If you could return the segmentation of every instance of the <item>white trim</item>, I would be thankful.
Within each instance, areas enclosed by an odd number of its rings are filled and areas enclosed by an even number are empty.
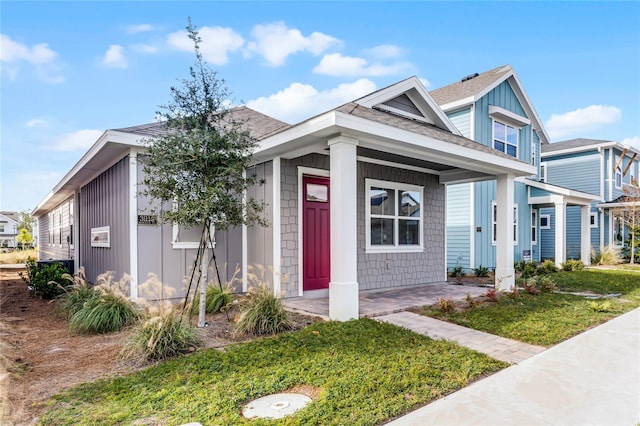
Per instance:
[[[491,245],[496,247],[497,243],[497,204],[495,200],[492,200],[490,209],[491,233]]]
[[[91,228],[90,233],[91,239],[90,246],[93,248],[97,247],[104,248],[110,248],[110,226],[104,226],[100,227]],[[106,232],[106,241],[94,241],[94,234],[101,234]]]
[[[626,147],[623,145],[616,142],[611,141],[607,141],[602,143],[582,146],[580,147],[568,148],[552,151],[546,152],[542,155],[546,157],[560,155],[583,152],[592,150],[596,151],[601,151],[608,148],[615,147],[621,150],[627,148],[628,152],[631,152],[640,154],[640,150],[636,149],[632,147]]]
[[[546,229],[551,229],[551,219],[550,214],[540,214],[539,217],[540,224],[539,229],[543,229],[548,230]],[[545,219],[546,219],[547,225],[542,225],[542,220]]]
[[[423,186],[365,178],[365,249],[366,253],[403,253],[424,252],[424,202],[425,192]],[[398,200],[397,196],[395,197],[394,210],[394,215],[372,215],[376,218],[383,218],[392,219],[394,224],[393,228],[394,236],[393,244],[381,246],[371,244],[371,221],[372,217],[371,208],[371,204],[368,199],[371,187],[381,187],[394,190],[396,195],[402,190],[408,190],[420,193],[420,216],[417,220],[419,225],[419,243],[414,245],[400,245],[399,240],[399,221],[403,219],[398,210]]]
[[[471,105],[470,112],[470,134],[469,138],[475,141],[476,140],[475,129],[475,116],[476,108],[475,103]]]
[[[598,226],[598,212],[590,212],[589,215],[589,228],[591,229],[596,228],[597,230]],[[593,217],[593,221],[592,219]]]
[[[533,246],[537,246],[538,240],[540,239],[538,227],[538,221],[539,213],[538,209],[531,208],[531,230],[535,230],[535,236],[536,236],[535,240],[530,236],[531,243],[532,259],[533,261]]]
[[[469,221],[470,225],[470,241],[469,264],[469,268],[475,268],[475,211],[475,183],[469,183],[470,188],[469,193],[470,195],[469,200],[469,206],[470,217]]]
[[[130,252],[129,256],[131,281],[130,282],[130,299],[138,299],[138,237],[137,214],[138,210],[137,199],[137,158],[138,152],[132,148],[129,155],[129,235],[129,248]]]
[[[622,171],[620,167],[618,167],[614,172],[614,185],[615,189],[622,189],[623,180]]]
[[[476,99],[474,96],[470,96],[465,98],[454,101],[440,106],[441,109],[446,112],[450,112],[451,110],[458,109],[464,107],[471,106],[469,105],[474,105]]]
[[[531,124],[531,120],[525,117],[507,110],[498,106],[493,105],[489,105],[488,109],[489,113],[489,116],[499,121],[503,121],[509,124],[513,127],[523,127]]]
[[[303,179],[304,175],[311,176],[317,176],[329,178],[330,176],[330,171],[328,170],[312,168],[301,166],[297,166],[297,173],[298,192],[297,196],[298,200],[297,205],[298,227],[297,225],[298,237],[297,236],[298,244],[298,274],[299,278],[298,289],[298,295],[302,297],[304,292],[303,287],[304,274],[303,267],[304,264],[303,259],[303,243],[302,245],[303,237],[303,210],[302,206],[303,202]]]
[[[600,235],[599,248],[601,252],[604,248],[604,239],[605,233],[604,218],[605,214],[604,213],[604,209],[600,208],[598,208],[599,213],[600,217]]]
[[[529,186],[548,191],[557,194],[578,199],[581,198],[586,199],[582,201],[588,204],[592,201],[599,201],[602,199],[597,195],[591,194],[547,183],[537,181],[525,178],[516,178],[515,181],[523,183]],[[546,198],[544,197],[531,197],[534,198]]]
[[[508,146],[515,146],[516,150],[516,155],[511,157],[519,160],[520,150],[520,128],[499,120],[492,117],[491,127],[492,133],[491,144],[491,148],[510,156],[512,155],[508,153]],[[500,139],[496,137],[495,132],[495,124],[497,123],[505,127],[505,139]],[[514,129],[516,133],[516,140],[515,144],[508,142],[508,128]],[[504,144],[504,151],[498,150],[495,146],[496,140]]]
[[[272,173],[273,179],[273,192],[272,196],[273,216],[273,273],[274,293],[277,297],[281,291],[281,241],[282,237],[281,222],[281,161],[280,157],[274,157],[272,161],[273,169]]]
[[[514,203],[513,218],[512,230],[513,232],[513,245],[519,245],[519,229],[520,231],[519,222],[519,214],[518,203]]]
[[[599,173],[600,179],[600,197],[603,201],[604,199],[605,183],[604,174],[605,166],[604,151],[600,148],[598,148],[598,154],[600,158],[600,175]]]
[[[609,148],[609,153],[608,164],[606,170],[607,174],[609,177],[608,181],[609,185],[609,191],[607,199],[609,200],[613,200],[614,199],[613,194],[613,176],[612,178],[613,170],[613,164],[614,155],[613,148]]]
[[[619,216],[613,214],[611,222],[612,226],[612,235],[611,242],[617,247],[624,247],[624,228],[625,230],[624,220]],[[619,242],[616,237],[616,223],[620,225],[621,235],[621,239]]]
[[[539,182],[546,183],[547,183],[548,165],[548,163],[546,162],[542,162],[541,160],[540,165],[540,171]]]
[[[414,171],[427,174],[438,175],[438,176],[442,173],[437,170],[425,168],[422,167],[404,164],[384,160],[361,156],[357,156],[356,159],[361,162],[379,165],[392,167],[405,170]]]
[[[429,117],[418,115],[396,108],[390,106],[383,103],[374,106],[374,109],[377,109],[389,112],[398,115],[413,119],[414,120],[430,124],[435,125],[432,120],[429,120]],[[391,100],[393,99],[388,99]]]

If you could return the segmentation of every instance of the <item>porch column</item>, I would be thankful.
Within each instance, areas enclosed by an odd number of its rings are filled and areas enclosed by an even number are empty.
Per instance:
[[[563,201],[555,201],[555,265],[560,268],[566,259],[565,241],[566,235],[566,203]]]
[[[495,286],[497,290],[511,290],[515,284],[514,257],[513,234],[514,208],[514,175],[499,175],[497,179],[496,206],[497,212],[496,220],[497,224],[495,232],[496,238],[496,255]]]
[[[357,279],[357,169],[356,150],[358,143],[356,139],[340,136],[327,141],[330,148],[330,200],[331,272],[329,288],[329,317],[333,320],[345,321],[359,318],[359,291]]]
[[[590,206],[581,206],[581,258],[582,262],[586,265],[590,265],[591,247],[591,241],[590,218]]]

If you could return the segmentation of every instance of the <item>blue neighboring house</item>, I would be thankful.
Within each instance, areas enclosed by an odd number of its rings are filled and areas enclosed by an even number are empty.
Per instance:
[[[454,83],[430,92],[432,96],[463,136],[532,165],[538,170],[537,174],[524,178],[516,178],[514,184],[514,200],[508,211],[513,210],[513,221],[499,223],[497,218],[496,189],[496,180],[480,181],[471,176],[461,176],[459,181],[448,184],[446,191],[447,213],[447,266],[449,270],[457,266],[469,271],[480,266],[494,268],[496,264],[495,238],[499,227],[509,227],[513,235],[513,261],[530,260],[539,261],[543,258],[540,245],[540,209],[551,208],[559,219],[551,237],[554,250],[562,254],[553,257],[557,266],[566,260],[566,228],[577,225],[580,230],[589,230],[589,213],[592,202],[601,200],[598,195],[552,184],[540,179],[540,159],[541,147],[549,146],[549,138],[538,115],[513,68],[507,64],[488,71],[469,75]],[[585,231],[580,240],[580,256],[587,265],[590,261],[590,233]],[[574,206],[579,212],[579,221],[568,223],[566,214]]]
[[[541,146],[541,180],[551,183],[570,187],[599,196],[602,202],[592,202],[589,214],[592,246],[601,249],[612,243],[623,248],[628,235],[628,229],[617,213],[626,204],[624,188],[633,184],[637,185],[640,168],[640,150],[612,141],[579,138]],[[551,259],[555,257],[553,238],[556,221],[555,212],[551,209],[542,209],[539,215],[546,225],[540,229],[541,255],[543,259]],[[574,225],[580,212],[570,206],[567,210],[567,235],[566,248],[569,259],[579,257],[580,229]]]

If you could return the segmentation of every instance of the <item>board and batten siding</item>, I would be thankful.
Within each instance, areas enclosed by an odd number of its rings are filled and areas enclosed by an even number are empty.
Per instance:
[[[71,210],[73,203],[73,197],[70,197],[52,209],[48,213],[38,217],[38,260],[56,260],[75,259],[75,254],[74,245],[71,236],[72,231],[73,213]]]
[[[256,200],[265,202],[264,216],[269,226],[264,227],[257,224],[247,228],[247,262],[249,273],[260,271],[263,267],[269,271],[264,273],[264,279],[268,284],[273,285],[273,281],[271,271],[274,266],[273,263],[273,240],[274,236],[273,223],[274,212],[273,211],[273,161],[268,161],[256,165],[247,171],[247,174],[255,174],[258,180],[264,179],[264,185],[257,185],[247,191],[247,196],[255,198]]]
[[[120,280],[124,274],[130,272],[130,246],[129,239],[130,235],[129,216],[129,160],[128,155],[81,188],[79,198],[79,229],[79,242],[80,266],[84,267],[87,279],[92,282],[96,282],[97,276],[109,271],[113,273],[115,280]],[[91,228],[110,226],[110,247],[91,247]]]
[[[448,185],[446,188],[446,200],[447,222],[446,228],[447,236],[447,268],[449,271],[456,266],[460,266],[466,270],[472,269],[471,260],[471,205],[470,201],[471,193],[471,183],[466,184]]]
[[[472,138],[471,131],[471,107],[447,113],[448,117],[454,125],[461,133],[465,137]]]

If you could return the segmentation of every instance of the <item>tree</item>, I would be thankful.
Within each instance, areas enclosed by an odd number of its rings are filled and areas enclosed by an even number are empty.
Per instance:
[[[144,141],[148,155],[144,162],[143,194],[159,201],[162,207],[157,211],[161,223],[173,223],[185,227],[198,227],[202,229],[201,238],[185,300],[185,308],[194,282],[200,284],[201,302],[199,325],[204,326],[204,311],[208,249],[213,239],[209,229],[225,230],[231,227],[254,224],[267,225],[262,215],[265,204],[245,195],[248,188],[261,183],[254,175],[246,175],[256,143],[247,130],[244,123],[234,119],[232,110],[227,106],[230,93],[225,84],[203,59],[200,49],[201,38],[189,19],[186,29],[194,45],[195,61],[189,69],[189,78],[180,80],[181,86],[170,88],[171,100],[156,115],[166,123],[167,134]],[[218,283],[223,288],[214,252],[211,248],[212,262],[215,267]],[[195,280],[196,270],[199,275]]]
[[[21,244],[23,251],[24,249],[25,244],[29,245],[33,243],[33,238],[31,233],[25,228],[21,228],[16,238],[16,241]]]
[[[25,229],[31,234],[33,231],[33,220],[29,212],[27,211],[22,211],[18,213],[18,225],[17,229]]]
[[[629,239],[630,261],[631,265],[635,263],[635,255],[637,247],[640,243],[637,239],[637,235],[640,227],[640,188],[636,180],[632,179],[631,185],[626,185],[623,189],[624,194],[620,199],[620,207],[615,208],[614,211],[615,216],[619,217],[623,224],[626,224],[629,229]]]

